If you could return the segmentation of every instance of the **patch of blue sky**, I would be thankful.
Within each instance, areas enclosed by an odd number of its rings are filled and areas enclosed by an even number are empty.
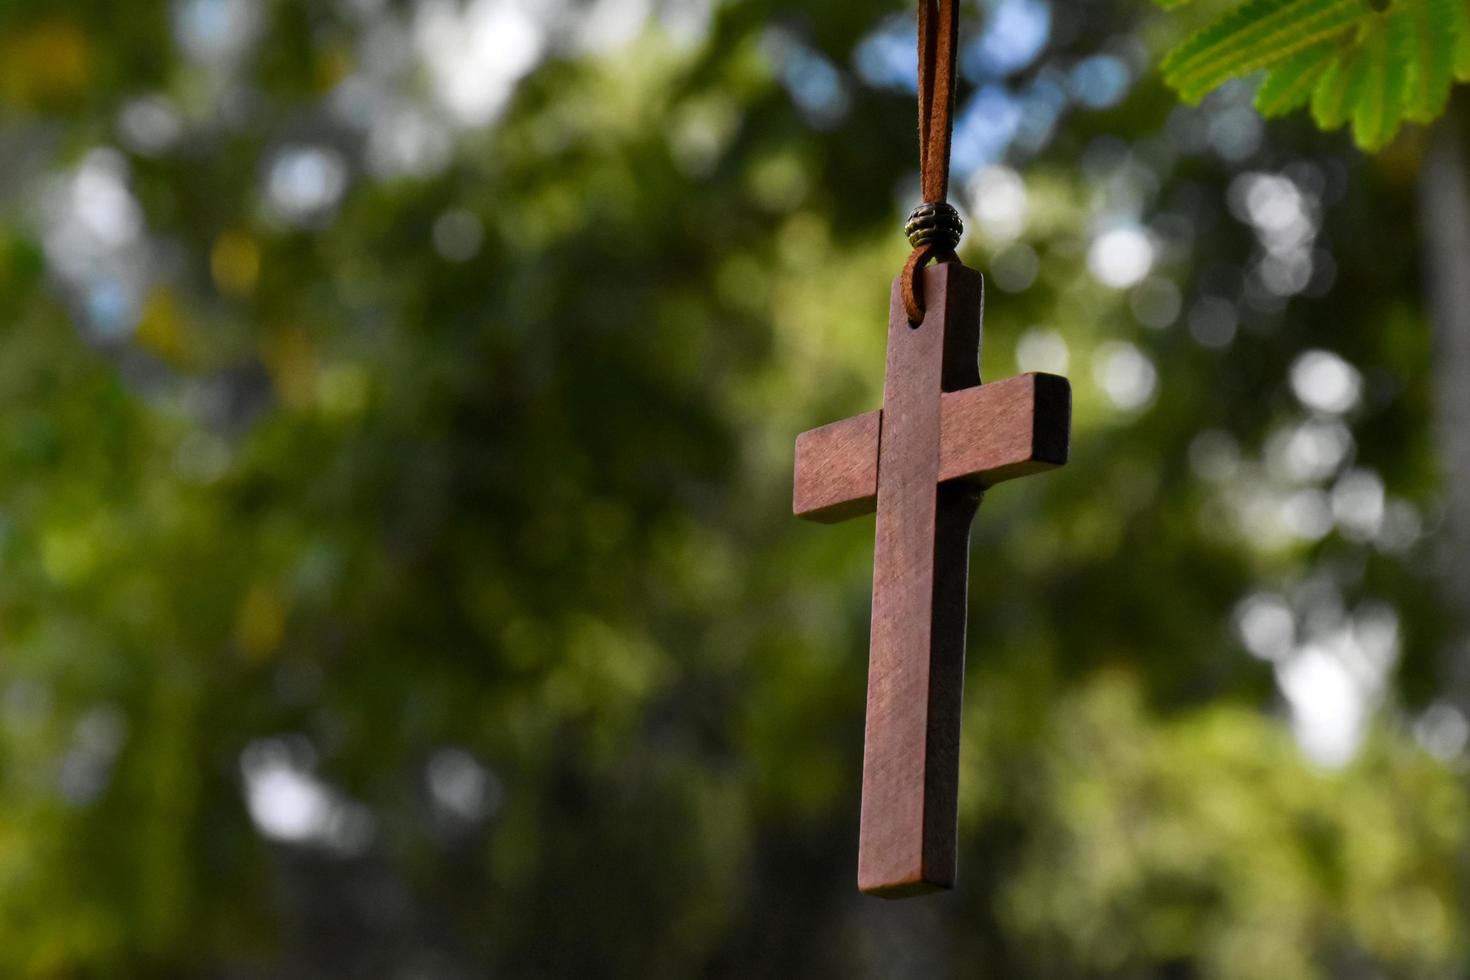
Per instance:
[[[815,125],[830,124],[840,119],[848,110],[850,101],[844,82],[838,70],[822,56],[804,47],[792,46],[782,71],[782,79],[793,99]]]
[[[994,0],[989,6],[989,13],[983,32],[961,52],[961,69],[966,77],[977,83],[989,79],[1004,78],[1031,65],[1044,49],[1051,33],[1051,6],[1047,0]]]
[[[776,75],[808,122],[820,129],[835,124],[848,112],[851,102],[843,74],[824,56],[808,47],[786,30],[774,28],[767,31],[762,40],[762,47],[774,68]]]
[[[1111,54],[1100,54],[1083,59],[1072,68],[1070,80],[1071,95],[1079,103],[1091,109],[1102,109],[1114,107],[1127,95],[1133,81],[1131,71],[1123,60]]]
[[[917,33],[912,16],[896,16],[887,19],[860,42],[854,53],[854,64],[859,77],[868,85],[875,88],[893,88],[917,93],[918,56],[917,51]]]
[[[1021,102],[999,85],[991,84],[983,87],[962,107],[955,121],[951,168],[956,178],[963,180],[979,168],[995,162],[1003,157],[1014,141],[1022,123],[1023,113]]]
[[[1015,141],[1018,150],[1028,154],[1038,153],[1048,144],[1054,134],[1057,123],[1068,104],[1064,78],[1052,69],[1045,69],[1032,80],[1022,96],[1022,115]]]
[[[91,287],[85,294],[85,304],[90,327],[94,336],[101,340],[116,340],[129,335],[134,328],[138,314],[137,304],[131,290],[115,279],[108,278]]]

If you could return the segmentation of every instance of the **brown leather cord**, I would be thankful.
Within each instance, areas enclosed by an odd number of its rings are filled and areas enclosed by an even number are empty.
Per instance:
[[[922,191],[925,203],[944,203],[948,193],[957,53],[958,0],[918,0],[919,91],[918,96]],[[921,271],[931,260],[950,261],[954,259],[953,249],[931,242],[914,248],[903,273],[903,299],[909,320],[916,324],[924,318]]]

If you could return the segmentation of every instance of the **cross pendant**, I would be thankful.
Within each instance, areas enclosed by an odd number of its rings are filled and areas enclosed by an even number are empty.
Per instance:
[[[1068,453],[1071,401],[1069,381],[1049,374],[1028,374],[982,386],[978,370],[983,285],[980,273],[953,262],[924,269],[925,318],[911,327],[896,282],[891,303],[883,408],[806,432],[797,438],[793,509],[799,517],[829,524],[876,510],[873,595],[858,875],[860,891],[890,899],[953,887],[956,863],[957,795],[970,525],[985,489],[997,483],[1064,465]]]

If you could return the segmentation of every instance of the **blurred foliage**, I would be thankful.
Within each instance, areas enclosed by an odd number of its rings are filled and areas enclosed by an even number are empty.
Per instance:
[[[523,3],[11,0],[0,11],[0,973],[28,977],[375,977],[564,976],[1431,977],[1463,974],[1464,715],[1439,697],[1443,620],[1425,554],[1440,479],[1428,440],[1428,347],[1410,223],[1418,134],[1374,160],[1289,119],[1264,132],[1237,85],[1183,109],[1146,66],[1174,38],[1135,4],[1022,2],[1045,41],[1024,61],[998,27],[1016,4],[971,5],[957,165],[973,230],[964,258],[989,274],[985,375],[1069,363],[1076,393],[1072,463],[990,495],[974,531],[959,891],[898,906],[853,891],[872,523],[813,528],[789,517],[791,442],[798,431],[878,404],[888,283],[906,254],[899,227],[916,188],[912,93],[869,55],[912,42],[908,6],[883,0],[695,5]],[[1010,107],[1020,122],[987,162],[972,151]],[[1324,691],[1334,751],[1312,754]]]

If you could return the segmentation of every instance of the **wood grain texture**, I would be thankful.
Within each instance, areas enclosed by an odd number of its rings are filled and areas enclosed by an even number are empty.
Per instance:
[[[910,327],[899,288],[892,297],[879,455],[872,622],[859,855],[859,889],[870,894],[896,898],[952,886],[955,872],[955,831],[969,524],[979,503],[979,489],[965,484],[940,488],[941,392],[977,385],[982,278],[974,271],[952,262],[925,270],[926,315],[921,325]]]
[[[1068,380],[1054,375],[1033,373],[943,395],[940,479],[945,480],[967,480],[985,487],[1066,464],[1070,434],[1071,390]]]
[[[822,523],[835,523],[873,511],[876,505],[881,411],[873,411],[807,431],[797,437],[795,448],[795,475],[793,489],[793,511],[796,516]]]
[[[1071,390],[1067,379],[1053,375],[1033,373],[941,394],[940,481],[965,480],[984,487],[1066,465],[1069,445]],[[879,445],[882,413],[877,410],[801,433],[796,442],[793,511],[796,516],[821,523],[834,523],[873,512],[877,499]]]

